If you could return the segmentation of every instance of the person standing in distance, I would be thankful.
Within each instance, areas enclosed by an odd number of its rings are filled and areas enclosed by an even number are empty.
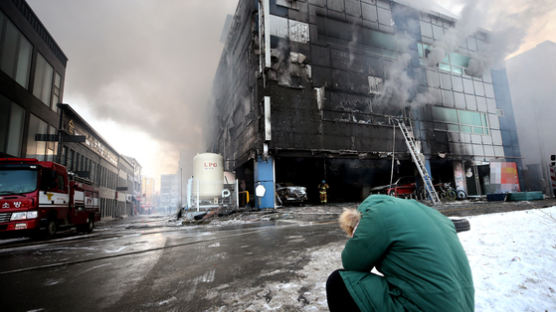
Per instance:
[[[327,184],[325,180],[322,180],[318,187],[320,198],[321,205],[322,204],[326,204],[327,202],[327,190],[329,189],[329,185]]]
[[[474,289],[471,271],[466,254],[457,236],[453,222],[434,209],[413,200],[406,200],[384,195],[371,195],[356,209],[345,210],[340,217],[340,226],[350,237],[342,253],[343,270],[336,270],[329,276],[326,286],[328,304],[330,311],[410,311],[443,312],[474,311]],[[374,267],[381,275],[371,273]]]

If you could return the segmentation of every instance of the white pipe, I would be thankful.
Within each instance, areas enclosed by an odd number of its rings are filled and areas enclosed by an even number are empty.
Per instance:
[[[270,16],[270,1],[268,0],[263,0],[264,20],[264,33],[265,39],[264,37],[265,42],[264,46],[265,50],[265,67],[267,68],[271,68],[271,57],[270,26],[270,22],[269,24]]]
[[[236,208],[239,208],[239,200],[238,195],[239,197],[238,188],[238,179],[236,179],[235,182],[235,192],[236,204]]]

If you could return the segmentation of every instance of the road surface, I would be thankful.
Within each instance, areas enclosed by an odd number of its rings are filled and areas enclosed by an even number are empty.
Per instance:
[[[168,217],[154,217],[142,216],[104,223],[98,226],[92,234],[66,233],[47,241],[13,240],[0,240],[0,299],[2,311],[202,311],[226,306],[229,298],[222,298],[221,294],[228,294],[272,280],[287,282],[309,261],[306,249],[345,239],[332,219],[313,222],[291,220],[279,221],[261,221],[245,224],[217,226],[184,226]]]

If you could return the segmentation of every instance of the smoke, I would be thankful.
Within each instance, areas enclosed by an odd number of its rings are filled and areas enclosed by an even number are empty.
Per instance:
[[[386,103],[403,104],[407,103],[410,97],[410,91],[415,87],[417,82],[409,77],[407,70],[411,60],[411,54],[405,53],[400,56],[389,66],[387,71],[385,74],[385,78],[382,91],[379,97],[376,101],[379,103]]]
[[[556,8],[556,2],[544,0],[534,2],[522,0],[518,1],[500,0],[496,1],[480,0],[470,0],[465,2],[455,25],[445,33],[442,39],[435,42],[427,58],[428,65],[436,65],[449,53],[454,52],[459,46],[465,42],[466,38],[480,31],[487,30],[487,37],[486,44],[480,48],[475,57],[471,58],[467,71],[471,75],[480,76],[490,68],[499,66],[507,56],[518,50],[536,21],[540,20]]]
[[[454,26],[444,33],[443,37],[435,42],[426,53],[426,64],[432,67],[436,66],[450,53],[457,51],[460,46],[465,45],[467,38],[481,32],[487,32],[485,44],[479,47],[479,51],[473,52],[465,73],[476,76],[482,76],[486,70],[500,65],[507,56],[518,50],[536,21],[545,20],[547,15],[556,8],[556,2],[546,0],[533,2],[522,0],[517,1],[501,0],[496,1],[482,0],[459,1],[461,9]],[[408,105],[412,107],[439,102],[441,99],[438,93],[430,89],[419,90],[419,80],[423,77],[413,77],[408,73],[412,70],[411,57],[411,46],[416,44],[408,34],[397,34],[396,38],[401,54],[385,71],[385,78],[383,92],[375,103],[392,107]],[[421,11],[446,13],[434,1],[419,1],[421,2],[408,4]],[[395,7],[393,13],[398,22],[402,21],[408,23],[412,20],[411,11],[401,7]]]
[[[349,60],[349,67],[351,67],[352,66],[355,59],[355,49],[358,43],[358,28],[356,24],[352,22],[352,32],[351,30],[352,37],[349,43],[348,42]]]
[[[85,99],[92,114],[97,118],[110,120],[149,133],[151,137],[166,145],[171,145],[178,149],[202,151],[206,134],[205,125],[211,114],[209,107],[212,83],[223,45],[219,40],[227,14],[234,11],[238,0],[213,1],[195,0],[138,1],[128,0],[113,1],[109,0],[86,1],[66,0],[54,0],[50,1],[28,0],[32,7],[69,58],[65,81],[65,101],[74,98]]]

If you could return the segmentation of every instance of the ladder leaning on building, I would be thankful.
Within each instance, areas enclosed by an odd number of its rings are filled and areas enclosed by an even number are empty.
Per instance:
[[[435,205],[441,202],[432,182],[432,179],[423,161],[424,156],[421,152],[417,150],[412,130],[409,130],[403,121],[399,119],[395,121],[400,129],[404,138],[409,151],[421,177],[423,181],[425,189],[434,206]]]

